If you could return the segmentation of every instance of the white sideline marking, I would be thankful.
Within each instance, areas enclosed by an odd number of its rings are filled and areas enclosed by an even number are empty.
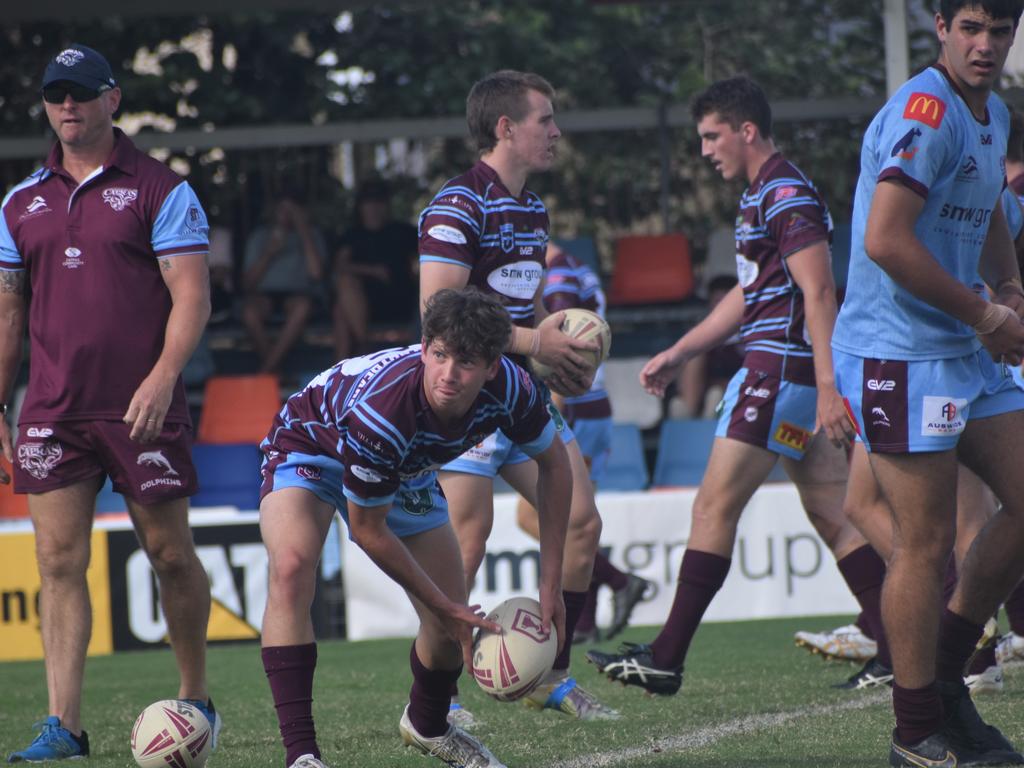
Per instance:
[[[567,760],[550,764],[547,768],[598,768],[617,765],[645,758],[708,747],[728,737],[743,735],[781,726],[798,719],[811,716],[825,716],[864,709],[889,700],[892,692],[886,689],[838,704],[807,707],[785,712],[759,714],[697,729],[691,732],[653,740],[645,747],[633,747],[607,752],[577,756]]]

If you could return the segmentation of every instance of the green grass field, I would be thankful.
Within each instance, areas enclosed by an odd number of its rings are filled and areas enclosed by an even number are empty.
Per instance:
[[[796,629],[825,629],[847,621],[840,616],[808,619],[709,624],[700,630],[689,655],[682,691],[672,698],[650,698],[637,689],[607,683],[577,652],[573,668],[579,680],[626,716],[614,723],[579,723],[552,712],[537,713],[519,704],[501,704],[488,699],[471,681],[463,687],[463,702],[484,722],[475,732],[510,768],[593,768],[616,765],[631,768],[774,766],[781,768],[885,766],[892,719],[888,692],[845,692],[829,688],[856,670],[852,665],[821,660],[792,645]],[[411,683],[407,665],[408,641],[321,642],[314,703],[324,760],[334,768],[353,766],[365,768],[441,765],[402,747],[396,728]],[[83,718],[92,742],[91,767],[134,766],[128,747],[129,731],[138,712],[151,701],[175,695],[177,677],[170,652],[139,652],[88,660]],[[208,764],[216,768],[281,766],[284,760],[269,692],[255,644],[211,648],[209,662],[212,694],[226,721],[219,748]],[[0,663],[0,746],[4,755],[32,739],[31,723],[47,714],[42,663]],[[1009,667],[1004,692],[978,702],[983,715],[1019,744],[1024,743],[1024,667]],[[625,639],[650,639],[650,629],[629,629]]]

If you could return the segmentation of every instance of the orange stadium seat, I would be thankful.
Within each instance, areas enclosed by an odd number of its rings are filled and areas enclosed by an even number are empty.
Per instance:
[[[5,519],[24,518],[29,516],[28,510],[27,495],[23,494],[14,494],[13,489],[13,482],[6,484],[0,484],[0,519]],[[3,461],[5,471],[10,475],[11,471],[10,465]]]
[[[197,438],[200,443],[223,445],[244,443],[258,444],[265,438],[274,416],[281,409],[281,401],[278,378],[270,373],[244,376],[213,376],[206,382]]]
[[[614,264],[608,301],[612,305],[634,305],[678,302],[690,296],[694,290],[694,277],[691,258],[691,246],[686,236],[680,233],[651,236],[629,236],[621,238],[616,242]]]

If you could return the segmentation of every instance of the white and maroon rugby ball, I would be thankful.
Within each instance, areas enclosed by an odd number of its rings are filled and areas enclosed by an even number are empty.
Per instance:
[[[609,355],[611,343],[611,331],[607,322],[597,314],[589,310],[578,308],[571,308],[564,311],[564,317],[560,328],[562,332],[571,337],[584,341],[595,340],[598,344],[598,349],[594,351],[580,351],[579,354],[595,369],[603,363]],[[552,373],[551,368],[531,357],[530,364],[535,374],[544,381]],[[554,314],[547,317],[541,324],[553,322]]]
[[[555,628],[546,636],[542,633],[540,603],[532,598],[516,597],[503,602],[485,617],[503,627],[501,635],[481,630],[477,633],[473,647],[473,676],[483,690],[500,701],[513,701],[529,694],[551,669],[557,654],[558,644]]]
[[[134,759],[141,768],[203,768],[211,751],[211,730],[209,721],[199,709],[183,701],[177,700],[165,700],[156,702],[146,707],[138,717],[131,732],[131,748]]]

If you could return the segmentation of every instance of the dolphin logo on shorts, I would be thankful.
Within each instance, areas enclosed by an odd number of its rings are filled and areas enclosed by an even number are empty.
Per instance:
[[[161,450],[142,452],[138,457],[137,464],[139,465],[156,467],[163,470],[163,475],[169,475],[178,476],[178,472],[174,470],[168,459],[163,455]]]

